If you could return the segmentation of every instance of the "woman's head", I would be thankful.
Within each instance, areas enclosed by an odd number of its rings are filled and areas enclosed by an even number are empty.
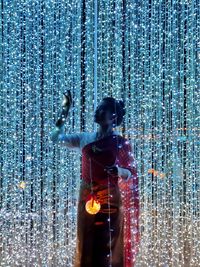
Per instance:
[[[96,123],[98,123],[102,125],[113,125],[114,127],[120,125],[122,121],[126,111],[125,112],[124,102],[121,100],[116,100],[115,98],[111,97],[104,97],[98,106],[97,106],[94,117]]]

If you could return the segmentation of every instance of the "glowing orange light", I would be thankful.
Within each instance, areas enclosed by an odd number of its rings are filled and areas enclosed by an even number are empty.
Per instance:
[[[96,196],[91,194],[89,197],[89,200],[87,202],[86,201],[85,208],[88,213],[94,215],[92,214],[97,214],[99,211],[101,207],[101,206],[100,202],[96,199]]]
[[[154,169],[150,169],[149,168],[148,173],[154,173]]]
[[[165,177],[165,173],[160,172],[154,169],[149,169],[148,172],[149,173],[153,174],[155,176],[161,176],[159,177],[163,178]]]

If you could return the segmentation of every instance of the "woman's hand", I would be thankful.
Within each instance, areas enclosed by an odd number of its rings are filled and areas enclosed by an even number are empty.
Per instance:
[[[119,174],[119,170],[118,166],[114,165],[110,166],[106,166],[105,169],[107,172],[109,174],[114,177],[118,176]]]
[[[68,115],[70,107],[71,107],[72,102],[72,98],[70,90],[66,90],[68,91],[62,94],[64,95],[62,102],[62,110],[58,120],[56,122],[56,126],[60,128],[61,127],[63,126]]]
[[[69,109],[71,106],[72,102],[72,98],[70,90],[67,90],[67,92],[63,93],[64,97],[62,103],[63,110],[64,109],[69,110]]]
[[[131,172],[127,169],[119,167],[115,165],[111,165],[113,166],[106,166],[105,169],[107,172],[109,174],[114,177],[121,177],[121,178],[126,180],[127,181],[129,180],[131,176]]]

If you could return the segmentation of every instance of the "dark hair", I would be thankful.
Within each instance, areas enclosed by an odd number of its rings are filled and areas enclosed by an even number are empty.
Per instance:
[[[121,100],[116,100],[115,98],[111,97],[104,97],[102,100],[106,102],[107,104],[108,102],[108,106],[109,110],[113,113],[116,113],[117,117],[116,122],[116,124],[118,127],[121,123],[123,119],[123,117],[126,113],[125,105],[123,101]]]

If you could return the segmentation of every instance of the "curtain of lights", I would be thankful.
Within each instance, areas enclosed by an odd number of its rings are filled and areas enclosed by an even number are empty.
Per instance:
[[[73,266],[74,249],[76,242],[76,206],[79,187],[81,154],[52,143],[49,137],[60,112],[63,92],[70,88],[73,96],[73,106],[65,126],[66,133],[94,130],[93,115],[96,104],[105,96],[111,95],[119,99],[124,99],[127,111],[123,124],[118,129],[120,133],[131,140],[138,167],[140,199],[140,222],[141,244],[136,263],[138,267],[171,266],[192,266],[196,267],[200,265],[200,135],[200,90],[198,82],[200,76],[200,0],[161,1],[101,0],[96,1],[88,0],[81,1],[57,0],[4,0],[0,2],[1,12],[0,29],[1,43],[1,68],[0,113],[1,118],[0,151],[0,266],[64,266],[69,267]]]

